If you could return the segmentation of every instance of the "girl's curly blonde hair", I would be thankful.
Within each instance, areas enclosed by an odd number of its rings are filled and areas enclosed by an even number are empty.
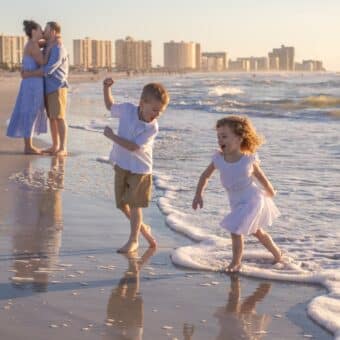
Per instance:
[[[255,129],[248,117],[235,115],[231,115],[218,120],[216,124],[216,128],[225,126],[229,126],[232,131],[238,136],[242,138],[241,147],[241,151],[245,153],[249,153],[251,154],[255,153],[258,148],[264,143],[264,137],[258,134]]]

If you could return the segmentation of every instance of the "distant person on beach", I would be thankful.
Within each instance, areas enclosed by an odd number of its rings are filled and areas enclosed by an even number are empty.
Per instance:
[[[111,162],[114,163],[115,177],[115,195],[117,208],[123,211],[123,212],[130,221],[130,235],[126,244],[117,251],[125,253],[136,250],[138,246],[139,232],[141,232],[151,247],[155,247],[156,243],[151,234],[151,227],[143,223],[142,208],[148,207],[151,198],[152,182],[152,170],[153,160],[152,153],[154,140],[158,132],[158,124],[157,120],[166,108],[169,102],[169,96],[166,90],[161,84],[151,83],[144,86],[138,106],[130,103],[115,104],[110,89],[114,82],[112,78],[106,78],[103,83],[104,101],[107,109],[111,111],[111,116],[119,119],[118,133],[114,133],[111,128],[105,126],[104,135],[115,143],[110,155]]]
[[[43,79],[41,73],[37,76],[22,80],[14,109],[11,116],[7,131],[7,136],[15,138],[24,138],[24,154],[41,154],[41,151],[33,145],[33,134],[47,133],[47,119],[44,108],[44,94]],[[40,66],[46,64],[47,61],[39,47],[39,43],[43,35],[41,27],[39,24],[33,21],[25,20],[23,23],[25,34],[29,38],[24,48],[22,67],[24,71],[34,71],[39,70]]]
[[[227,269],[228,272],[240,272],[244,244],[243,235],[254,235],[274,257],[274,263],[280,262],[282,253],[271,237],[262,227],[270,226],[274,219],[281,214],[272,199],[276,192],[259,165],[259,160],[256,151],[263,142],[262,137],[258,135],[251,122],[247,117],[232,115],[217,121],[216,126],[218,143],[220,148],[213,156],[211,162],[202,174],[199,180],[192,206],[196,210],[198,206],[203,207],[202,193],[215,169],[219,170],[222,184],[228,194],[231,212],[221,221],[221,227],[231,232],[232,244],[232,260]],[[259,186],[254,180],[258,180]]]
[[[29,77],[44,76],[45,96],[45,104],[48,117],[50,121],[50,126],[52,141],[52,146],[44,152],[56,155],[67,155],[67,132],[66,113],[68,86],[68,69],[69,65],[67,52],[62,42],[61,35],[61,28],[59,24],[55,22],[48,22],[45,27],[44,32],[44,37],[46,40],[45,54],[47,55],[48,60],[47,64],[43,67],[35,71],[26,71],[22,72],[22,76],[24,79]]]

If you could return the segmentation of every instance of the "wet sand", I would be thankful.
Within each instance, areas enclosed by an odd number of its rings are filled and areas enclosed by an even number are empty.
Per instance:
[[[21,142],[4,137],[6,120],[11,113],[19,82],[14,78],[0,84],[0,111],[0,198],[1,255],[0,262],[0,339],[7,339],[80,339],[284,339],[299,339],[303,338],[328,339],[334,338],[309,319],[306,313],[306,305],[315,296],[325,291],[322,287],[252,279],[218,273],[198,272],[173,266],[170,257],[171,249],[192,242],[167,228],[162,215],[154,202],[145,212],[145,220],[152,225],[159,246],[155,252],[148,250],[144,241],[138,253],[126,257],[115,252],[127,239],[128,223],[115,208],[113,202],[88,198],[63,189],[65,179],[71,175],[68,171],[66,158],[45,157],[46,167],[41,177],[35,178],[31,169],[37,156],[23,156]],[[22,172],[25,180],[21,185],[9,179],[12,173]],[[34,184],[34,189],[24,183]]]

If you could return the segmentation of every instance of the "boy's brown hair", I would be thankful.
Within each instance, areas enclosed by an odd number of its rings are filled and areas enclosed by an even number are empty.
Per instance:
[[[148,102],[148,101],[153,99],[158,101],[162,103],[163,106],[167,106],[169,102],[170,98],[168,92],[162,84],[158,83],[150,83],[146,85],[145,85],[142,91],[141,98],[142,101]]]
[[[216,128],[224,126],[228,126],[232,130],[234,134],[242,138],[241,147],[241,151],[248,153],[255,153],[259,146],[264,143],[264,138],[259,134],[257,132],[248,117],[235,115],[231,115],[218,120],[216,124]]]

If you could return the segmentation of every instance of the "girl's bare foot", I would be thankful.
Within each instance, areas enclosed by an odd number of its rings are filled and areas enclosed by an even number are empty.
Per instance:
[[[232,263],[234,262],[230,263],[226,270],[227,273],[236,273],[241,271],[241,263]]]
[[[149,247],[154,248],[156,248],[157,244],[156,241],[153,237],[151,233],[151,227],[149,225],[143,224],[142,223],[141,229],[141,233],[145,239],[146,239],[149,244]]]
[[[274,258],[273,262],[271,263],[274,265],[278,263],[284,262],[282,261],[283,253],[284,252],[280,251],[279,256]]]
[[[133,252],[137,250],[139,245],[138,246],[138,242],[134,241],[128,241],[124,246],[117,250],[118,253],[128,253]]]
[[[30,155],[38,155],[42,154],[42,151],[41,150],[34,147],[29,147],[31,148],[26,148],[24,149],[24,153]]]

